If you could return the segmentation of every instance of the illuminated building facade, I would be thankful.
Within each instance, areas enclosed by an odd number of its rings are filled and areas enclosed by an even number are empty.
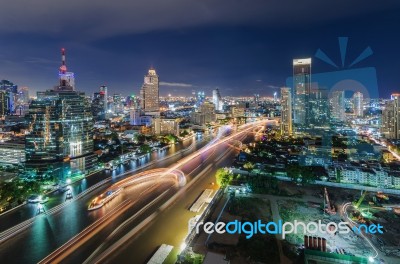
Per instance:
[[[17,165],[21,164],[25,162],[25,146],[24,142],[14,141],[9,140],[11,141],[1,142],[0,145],[0,164],[7,165],[11,164],[16,165]]]
[[[107,117],[108,106],[107,91],[107,86],[100,86],[100,88],[99,92],[95,92],[93,95],[92,104],[91,103],[92,113],[95,120],[105,120]]]
[[[328,90],[320,87],[313,87],[312,85],[310,92],[309,103],[309,107],[310,115],[309,122],[311,127],[326,127],[329,125],[330,119],[329,103],[328,96]]]
[[[95,159],[93,155],[93,120],[89,102],[85,97],[84,93],[72,91],[48,91],[44,92],[38,92],[37,99],[31,102],[26,119],[30,129],[30,133],[26,135],[26,167],[36,169],[38,173],[46,173],[49,169],[54,171],[56,177],[64,178],[71,170],[71,173],[78,172],[83,173],[92,169],[94,165]]]
[[[172,134],[178,136],[179,134],[179,119],[160,118],[156,118],[153,123],[153,131],[155,135],[159,135]]]
[[[355,92],[353,95],[352,102],[353,100],[354,115],[357,117],[363,117],[363,94],[360,92]]]
[[[18,86],[11,82],[12,81],[5,80],[1,80],[0,83],[0,90],[1,94],[0,99],[0,116],[4,116],[12,114],[15,112],[15,101],[17,98],[18,90]]]
[[[193,112],[191,116],[191,122],[196,125],[204,126],[205,125],[216,121],[215,107],[213,103],[208,102],[204,102],[200,107],[197,112]]]
[[[400,128],[399,124],[400,120],[399,108],[400,104],[400,94],[392,94],[391,96],[391,100],[387,101],[382,112],[381,131],[381,133],[385,138],[390,139],[400,139]]]
[[[39,175],[45,174],[64,179],[69,175],[76,173],[85,173],[93,169],[95,164],[96,159],[93,153],[93,127],[94,123],[89,101],[82,92],[74,91],[69,83],[60,78],[60,85],[51,90],[37,93],[37,99],[30,102],[28,114],[25,117],[30,131],[25,137],[26,169],[33,170]]]
[[[59,68],[59,85],[55,87],[55,90],[75,90],[75,79],[74,74],[73,72],[69,72],[67,71],[66,60],[65,52],[66,52],[64,48],[62,48],[61,51],[61,57],[62,63],[60,67]]]
[[[331,110],[331,116],[333,120],[338,121],[345,121],[345,92],[343,91],[333,91],[331,94],[330,98]]]
[[[284,87],[282,88],[281,89],[281,134],[284,135],[291,135],[292,133],[292,102],[291,97],[292,97],[291,93],[290,88]]]
[[[160,111],[159,100],[159,77],[156,73],[155,69],[154,68],[150,68],[147,75],[144,76],[144,83],[141,88],[140,92],[141,98],[141,107],[143,111],[148,112],[158,112]]]
[[[218,88],[216,89],[214,89],[212,93],[213,94],[212,98],[215,108],[216,111],[222,111],[223,109],[223,104],[221,96]]]
[[[293,62],[293,125],[296,127],[307,127],[310,122],[310,108],[309,101],[311,86],[311,58],[306,58],[304,59],[294,59]]]

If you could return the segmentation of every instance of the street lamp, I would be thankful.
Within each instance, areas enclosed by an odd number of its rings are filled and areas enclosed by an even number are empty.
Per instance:
[[[374,258],[371,256],[369,256],[368,261],[372,263],[374,262]]]

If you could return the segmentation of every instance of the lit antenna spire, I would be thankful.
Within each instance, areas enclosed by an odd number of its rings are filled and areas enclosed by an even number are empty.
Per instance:
[[[63,48],[61,49],[61,53],[62,65],[60,67],[60,73],[66,73],[67,69],[65,61],[65,49]]]

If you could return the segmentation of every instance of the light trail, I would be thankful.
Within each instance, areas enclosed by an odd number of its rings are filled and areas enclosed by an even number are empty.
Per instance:
[[[86,259],[85,263],[100,263],[107,257],[124,244],[133,236],[149,223],[154,220],[158,213],[164,210],[170,206],[174,201],[179,198],[182,193],[193,185],[196,181],[200,179],[203,174],[210,169],[211,165],[210,163],[208,166],[187,185],[183,188],[178,191],[175,195],[168,200],[159,208],[158,212],[155,212],[152,214],[127,234],[126,234],[119,240],[104,251],[100,250],[102,248],[100,247],[95,250],[98,252],[103,251],[98,255],[93,254],[87,259]],[[244,130],[236,133],[221,140],[216,140],[210,145],[204,147],[198,151],[192,154],[180,161],[174,166],[171,167],[170,170],[175,170],[191,162],[195,158],[205,153],[211,149],[215,151],[215,147],[241,135],[243,135],[249,131],[252,127],[251,126]],[[226,155],[229,153],[230,149],[226,149],[215,161],[216,163]],[[203,164],[201,163],[188,174],[190,174],[197,169]],[[209,154],[206,160],[208,160],[211,156]],[[266,121],[261,121],[262,123]],[[224,133],[219,133],[220,135]]]
[[[390,146],[388,146],[380,141],[376,140],[375,138],[371,136],[372,137],[368,137],[372,140],[377,144],[383,146],[384,148],[385,146],[387,150],[399,161],[400,161],[400,155],[390,149]]]
[[[270,120],[264,120],[247,124],[240,127],[241,130],[227,136],[224,136],[229,129],[229,126],[222,127],[218,132],[217,137],[204,147],[197,151],[179,160],[175,165],[171,166],[167,169],[163,168],[155,169],[139,173],[124,179],[112,185],[112,188],[127,188],[133,185],[145,182],[152,183],[156,183],[162,180],[172,179],[176,183],[178,183],[182,188],[186,183],[186,178],[183,172],[179,168],[191,162],[196,158],[210,150],[215,151],[216,147],[229,141],[239,136],[244,135],[254,128],[254,125],[260,125],[269,121]],[[63,259],[70,254],[71,248],[75,248],[79,244],[86,242],[89,238],[90,233],[93,237],[94,228],[97,228],[96,234],[99,231],[100,227],[99,225],[105,221],[104,216],[102,221],[98,220],[94,223],[75,236],[40,262],[41,263],[49,263],[56,259],[61,258]],[[178,192],[165,203],[164,205],[177,198],[181,192]],[[114,218],[121,214],[123,210],[119,210],[118,213],[113,213],[113,219]],[[131,202],[125,206],[128,208],[134,204]],[[200,177],[196,177],[196,180],[191,181],[191,185]],[[208,155],[207,160],[212,155]],[[99,223],[94,227],[93,227],[95,223]],[[112,217],[107,214],[108,218]],[[114,208],[111,212],[115,212]],[[184,187],[180,190],[183,191]],[[151,164],[147,164],[148,167]]]
[[[101,208],[105,204],[112,199],[123,189],[135,184],[152,181],[155,182],[159,181],[160,179],[171,178],[177,182],[180,186],[184,186],[186,183],[186,179],[184,173],[178,169],[170,170],[163,168],[159,168],[157,169],[149,170],[126,178],[116,183],[111,186],[104,192],[98,196],[93,199],[88,208],[88,210],[93,210]]]
[[[54,214],[60,211],[71,203],[75,201],[80,199],[101,186],[107,183],[113,179],[113,177],[109,177],[92,186],[75,196],[71,200],[65,201],[54,207],[53,207],[45,212],[44,215],[49,216]],[[15,236],[33,224],[37,217],[42,217],[43,214],[39,214],[20,223],[0,233],[0,244]],[[171,158],[191,150],[195,147],[195,141],[193,141],[189,147],[182,149],[175,153],[164,157],[160,159],[152,161],[143,165],[137,167],[133,169],[120,174],[116,176],[117,178],[125,176],[131,173],[145,168],[155,164],[157,162],[163,161]]]
[[[112,220],[115,219],[126,211],[134,205],[138,203],[139,199],[135,201],[129,200],[125,200],[107,213],[107,214],[100,218],[80,232],[50,254],[45,258],[39,262],[39,264],[52,263],[58,263],[70,255],[75,250],[86,242],[92,237],[102,230],[102,228]],[[142,191],[139,195],[139,197],[150,193],[156,189],[160,184],[154,184]],[[168,190],[158,196],[162,196],[168,191]],[[137,188],[137,185],[132,187]],[[160,199],[158,197],[154,200]],[[150,182],[144,182],[148,184]]]
[[[342,206],[342,210],[344,217],[345,215],[346,220],[350,221],[350,225],[352,229],[355,225],[357,228],[357,223],[351,219],[348,215],[347,210],[350,207],[354,207],[350,201]],[[378,257],[379,253],[377,249],[367,237],[363,234],[361,230],[360,229],[359,235],[364,238],[364,240],[368,243],[375,253],[375,255],[373,256],[369,256],[372,257],[374,259]]]

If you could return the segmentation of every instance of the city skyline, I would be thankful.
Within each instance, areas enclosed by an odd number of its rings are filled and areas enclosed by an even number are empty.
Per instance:
[[[370,46],[374,55],[352,67],[376,67],[380,97],[387,97],[397,89],[400,82],[395,71],[400,60],[397,50],[400,40],[394,33],[399,19],[396,15],[399,9],[399,3],[391,0],[385,4],[360,2],[348,3],[340,2],[329,11],[323,8],[317,14],[308,11],[319,6],[318,1],[309,1],[302,7],[298,7],[300,15],[294,15],[294,11],[282,9],[282,4],[266,4],[259,2],[257,7],[244,8],[241,16],[234,18],[216,7],[208,22],[200,20],[205,11],[189,10],[194,13],[193,24],[185,19],[180,23],[173,19],[173,25],[164,25],[158,21],[146,24],[141,15],[138,19],[144,25],[140,31],[138,26],[126,25],[125,30],[105,30],[100,34],[97,27],[89,25],[83,29],[67,22],[57,22],[53,30],[43,26],[40,19],[28,26],[23,18],[12,33],[4,27],[0,27],[4,37],[1,42],[0,79],[8,79],[21,86],[31,87],[32,93],[49,88],[59,62],[56,51],[64,46],[68,51],[68,65],[75,70],[77,88],[91,94],[101,85],[106,85],[115,92],[125,94],[139,93],[143,69],[147,69],[152,65],[159,73],[163,80],[160,84],[160,94],[189,95],[193,89],[209,92],[216,88],[234,95],[246,95],[241,92],[245,90],[252,94],[271,95],[283,87],[286,77],[291,75],[290,63],[293,58],[313,57],[313,73],[333,71],[337,69],[314,57],[317,50],[321,49],[341,68],[337,37],[349,37],[349,45],[346,60],[347,67],[366,47]],[[80,10],[79,21],[86,21],[87,5],[74,3],[73,8]],[[288,23],[276,15],[264,16],[275,11],[283,17],[291,17],[300,24]],[[63,5],[48,9],[69,8]],[[243,7],[239,4],[231,8],[235,10]],[[4,25],[10,23],[3,15]],[[212,8],[205,2],[205,10]],[[150,10],[146,8],[142,11],[147,14]],[[82,38],[86,29],[88,35]],[[49,17],[54,16],[44,11]],[[25,43],[24,39],[32,40]],[[14,9],[17,4],[11,4]],[[128,5],[127,10],[133,7]],[[116,27],[111,23],[110,27]],[[118,19],[117,24],[122,22]]]
[[[400,94],[400,37],[397,33],[400,22],[400,4],[399,0],[376,1],[264,0],[202,0],[94,1],[40,1],[9,1],[0,8],[0,178],[0,259],[12,263],[80,263],[225,264],[233,263],[342,264],[400,264]]]

